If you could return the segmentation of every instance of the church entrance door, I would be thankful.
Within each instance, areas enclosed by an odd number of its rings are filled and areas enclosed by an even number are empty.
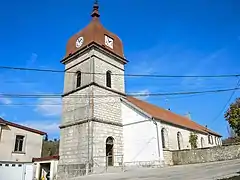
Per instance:
[[[114,163],[112,162],[114,162],[113,153],[114,139],[112,137],[108,137],[106,141],[106,154],[107,162],[107,166],[113,166]]]

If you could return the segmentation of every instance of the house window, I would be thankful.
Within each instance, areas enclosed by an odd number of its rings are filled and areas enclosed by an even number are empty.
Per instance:
[[[2,126],[0,124],[0,142],[1,140],[2,130]]]
[[[20,135],[17,135],[16,137],[14,151],[17,152],[22,152],[23,150],[24,140],[24,136]]]
[[[111,71],[107,71],[106,74],[106,86],[110,88],[111,88],[111,73],[112,75]]]
[[[81,86],[81,72],[77,72],[77,78],[76,76],[77,80],[76,86],[77,88]]]

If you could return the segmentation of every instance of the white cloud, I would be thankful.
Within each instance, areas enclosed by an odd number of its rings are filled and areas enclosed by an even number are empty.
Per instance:
[[[12,100],[6,97],[2,96],[0,96],[0,102],[6,105],[12,104]]]
[[[0,115],[0,118],[2,118],[6,117],[6,115],[3,111]]]
[[[39,98],[37,106],[35,109],[35,111],[45,116],[60,116],[61,114],[61,99],[59,98]]]
[[[188,72],[183,75],[188,76],[195,76],[200,75],[204,73],[204,75],[208,75],[206,74],[212,75],[215,73],[216,69],[216,67],[213,68],[213,65],[216,64],[219,59],[223,54],[225,51],[225,49],[223,48],[209,54],[203,58],[198,60],[198,61]],[[209,85],[206,79],[197,77],[185,77],[187,78],[182,78],[181,84],[180,85],[187,87],[194,88],[198,88]],[[208,70],[211,69],[211,71]]]
[[[36,63],[38,56],[36,53],[32,53],[29,60],[27,60],[26,65],[28,67],[34,65]]]
[[[147,100],[149,97],[150,91],[147,89],[143,89],[145,90],[141,90],[135,93],[134,94],[135,97],[142,100]]]
[[[40,120],[36,121],[31,121],[19,123],[22,125],[36,129],[49,133],[55,133],[59,131],[59,122],[55,121],[57,120],[53,121],[45,121]]]

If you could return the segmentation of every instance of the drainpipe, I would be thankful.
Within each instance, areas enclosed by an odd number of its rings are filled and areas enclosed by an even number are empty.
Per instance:
[[[86,171],[86,175],[88,175],[90,167],[90,103],[91,105],[90,99],[91,93],[90,95],[91,87],[90,85],[91,81],[91,56],[90,58],[90,62],[89,64],[90,68],[89,66],[90,70],[90,76],[89,80],[90,80],[88,88],[87,96],[88,102],[87,109],[88,107],[87,111],[88,115],[87,114],[88,121],[87,119],[88,134],[87,139],[88,137],[87,141],[88,141],[87,147],[88,145],[87,152],[87,158]],[[90,53],[91,52],[88,52],[88,56]],[[87,48],[89,47],[88,45]]]
[[[159,137],[159,133],[157,123],[154,118],[152,118],[154,125],[155,123],[156,128],[157,138],[158,152],[159,160],[161,157],[160,148]]]

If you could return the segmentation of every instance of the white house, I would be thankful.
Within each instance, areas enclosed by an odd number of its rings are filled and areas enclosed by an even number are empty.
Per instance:
[[[57,168],[59,157],[58,155],[53,155],[55,156],[51,156],[39,158],[33,158],[34,166],[34,180],[41,180],[43,176],[46,180],[46,177],[49,177],[49,180],[55,180],[56,178],[57,172]]]
[[[4,119],[0,118],[0,179],[23,180],[32,180],[33,173],[32,158],[35,157],[41,157],[43,138],[46,133],[41,131],[24,126],[4,120]]]
[[[111,166],[131,166],[133,165],[142,166],[170,164],[168,158],[168,151],[186,149],[191,147],[189,143],[189,136],[191,132],[195,132],[198,138],[197,144],[199,148],[203,148],[207,147],[221,145],[220,135],[196,123],[192,120],[156,106],[132,97],[126,95],[125,90],[125,66],[128,62],[124,55],[122,40],[116,35],[109,31],[101,24],[98,4],[94,4],[92,14],[92,19],[88,25],[69,39],[66,46],[66,54],[61,63],[65,66],[64,85],[64,91],[62,97],[62,121],[60,127],[60,157],[58,167],[58,176],[65,179],[86,174],[89,169],[99,169]]]

